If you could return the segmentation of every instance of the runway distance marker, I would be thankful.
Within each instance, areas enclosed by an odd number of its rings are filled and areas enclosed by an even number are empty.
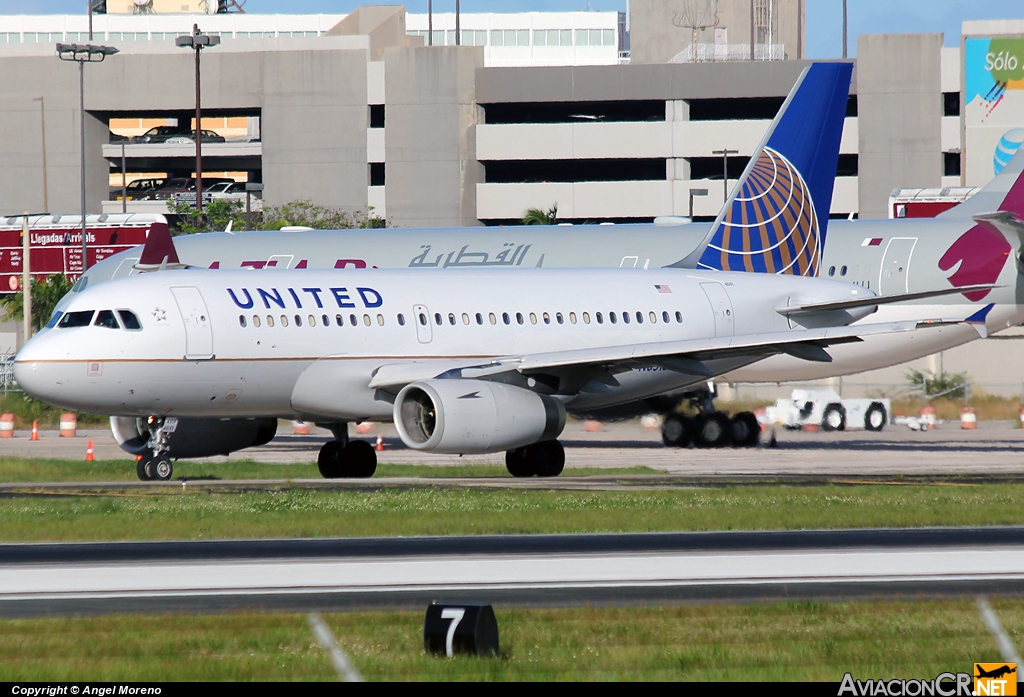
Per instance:
[[[497,622],[492,608],[490,604],[454,603],[441,603],[434,601],[427,609],[424,624],[424,652],[451,657],[456,653],[466,653],[481,656],[497,655],[499,648],[499,635]]]

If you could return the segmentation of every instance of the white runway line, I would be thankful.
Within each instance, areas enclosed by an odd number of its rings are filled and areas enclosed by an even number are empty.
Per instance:
[[[986,625],[996,642],[1004,661],[1015,664],[1019,667],[1024,666],[1024,660],[1018,655],[1015,647],[1003,628],[994,612],[984,596],[979,596],[977,600],[979,611]]]
[[[308,621],[315,638],[330,658],[340,679],[347,682],[364,682],[362,676],[350,661],[347,655],[337,644],[333,634],[327,624],[318,613],[310,613]]]
[[[1024,579],[1024,547],[1000,547],[980,550],[971,548],[857,550],[780,552],[599,554],[595,555],[486,555],[327,560],[248,561],[121,564],[61,564],[15,565],[0,568],[0,600],[89,596],[93,597],[342,591],[357,592],[412,590],[463,590],[489,588],[548,588],[732,584],[801,583]]]

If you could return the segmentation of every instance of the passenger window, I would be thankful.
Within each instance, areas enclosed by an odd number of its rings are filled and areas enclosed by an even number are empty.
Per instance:
[[[343,315],[337,314],[335,318],[336,324],[340,327],[344,326],[344,320],[342,316]]]
[[[510,318],[507,312],[503,312],[505,313],[502,313],[502,317],[504,324],[509,325],[510,323]]]
[[[831,266],[828,271],[828,275],[831,277],[835,275],[836,268],[835,266]]]
[[[287,327],[288,325],[288,319],[286,315],[281,315],[280,320],[282,327]]]
[[[247,324],[246,319],[244,315],[239,315],[239,322],[241,327],[245,328]]]
[[[261,321],[259,316],[257,315],[253,315],[252,321],[254,326],[255,327],[259,328],[261,325]]]
[[[295,314],[294,318],[295,324],[298,328],[302,326],[302,321],[300,316]]]
[[[675,318],[677,323],[682,323],[682,317],[681,312],[677,311],[675,313]]]
[[[590,324],[590,317],[589,313],[585,312],[582,315],[583,322],[586,324]]]
[[[98,312],[94,325],[97,326],[114,329],[118,329],[120,328],[112,310],[103,310]]]
[[[462,313],[462,321],[464,325],[469,325],[470,323],[470,318],[468,314],[466,313]]]
[[[309,314],[308,319],[308,324],[311,328],[316,326],[316,320],[315,316]]]
[[[269,328],[274,326],[274,320],[273,316],[269,315],[268,315],[266,319],[266,322]]]
[[[667,311],[663,311],[662,314],[662,318],[665,323],[669,323],[670,321],[669,313]]]
[[[596,322],[599,324],[603,324],[603,317],[601,312],[596,312],[595,315]]]
[[[384,326],[384,319],[383,315],[379,314],[377,316],[377,321],[379,326]]]
[[[489,313],[488,318],[489,316],[489,321],[491,325],[495,325],[496,323],[496,317],[494,313]]]
[[[625,325],[630,323],[630,317],[628,312],[623,312],[622,315],[622,319]],[[614,313],[612,313],[612,314],[614,318]],[[613,318],[613,322],[614,324],[614,320]]]
[[[575,325],[577,322],[576,316],[574,312],[570,312],[569,317],[570,322]]]
[[[62,328],[83,327],[91,324],[95,311],[90,310],[88,311],[67,312],[62,318],[58,326]]]
[[[481,314],[482,313],[475,313],[475,318],[476,322],[479,326],[483,324],[483,318]]]
[[[643,316],[642,312],[638,311],[636,313],[636,320],[638,324],[642,324],[643,322]],[[652,322],[653,320],[654,315],[655,314],[651,313],[652,318]]]
[[[419,313],[418,317],[420,325],[425,326],[427,325],[427,321],[425,316],[424,313]]]
[[[524,318],[522,314],[522,313],[517,312],[516,315],[517,323],[521,325],[524,323]]]
[[[327,327],[331,326],[330,325],[330,318],[325,313],[321,318],[322,322],[322,326]]]
[[[840,276],[845,276],[847,273],[848,268],[845,264],[841,269],[840,272]]]
[[[367,327],[371,326],[371,319],[369,315],[364,313],[363,318],[364,326],[368,326]]]
[[[399,313],[397,316],[397,319],[399,326],[405,326],[405,320],[403,314]]]
[[[442,323],[442,318],[440,314],[441,313],[435,313],[434,317],[436,325],[440,326]]]
[[[356,315],[352,314],[350,314],[349,319],[350,325],[354,327],[357,326],[357,319]]]
[[[456,322],[456,318],[454,314],[455,313],[449,313],[448,317],[449,323],[451,326],[455,326]]]
[[[142,328],[138,319],[132,311],[128,310],[117,310],[118,314],[125,329],[130,330],[141,330]]]
[[[649,311],[649,319],[652,324],[657,323],[657,316],[655,312],[651,311],[650,313]]]

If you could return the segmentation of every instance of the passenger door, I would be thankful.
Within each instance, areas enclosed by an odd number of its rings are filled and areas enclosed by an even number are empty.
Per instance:
[[[715,336],[730,336],[734,334],[734,322],[731,301],[722,283],[712,282],[700,284],[710,303],[715,322]]]
[[[171,291],[178,307],[184,324],[186,343],[186,350],[184,358],[188,360],[205,360],[214,358],[212,328],[208,311],[203,298],[198,288],[192,287],[171,287]]]
[[[892,238],[887,245],[882,261],[878,291],[879,295],[888,295],[904,293],[908,292],[909,271],[912,254],[917,241],[916,238]]]

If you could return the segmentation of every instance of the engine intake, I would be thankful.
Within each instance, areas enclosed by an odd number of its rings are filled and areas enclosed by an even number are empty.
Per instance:
[[[394,405],[394,421],[401,438],[408,447],[419,450],[456,454],[493,452],[512,449],[556,438],[564,428],[566,415],[564,406],[559,400],[521,388],[482,380],[451,379],[419,381],[408,385],[399,392]]]
[[[216,419],[180,418],[174,432],[170,434],[168,456],[172,458],[196,458],[228,454],[241,449],[267,444],[276,434],[277,420],[272,418],[240,419]],[[151,432],[145,418],[132,417],[110,417],[111,430],[119,446],[125,451],[135,455],[146,454]]]

